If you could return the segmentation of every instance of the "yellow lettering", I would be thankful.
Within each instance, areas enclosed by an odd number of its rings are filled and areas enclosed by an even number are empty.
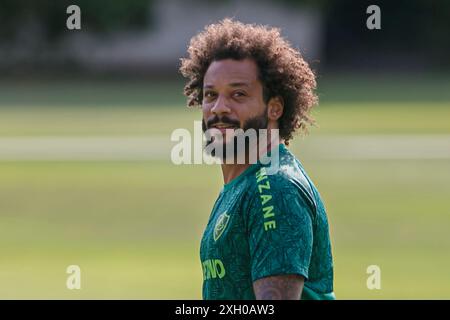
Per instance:
[[[270,190],[270,183],[268,179],[266,182],[266,184],[259,184],[258,187],[259,193],[263,193],[262,192],[263,189],[267,189]]]
[[[207,260],[208,263],[206,265],[208,269],[209,273],[209,278],[215,278],[216,276],[216,270],[213,265],[211,260]]]
[[[272,197],[271,195],[260,195],[261,199],[262,205],[263,206],[269,201],[273,198]]]
[[[263,169],[262,167],[261,170],[257,172],[256,176],[257,180],[257,183],[261,182],[262,180],[267,179],[267,174],[266,176],[265,170],[263,172],[264,167]]]
[[[276,227],[276,225],[275,220],[270,220],[272,221],[268,221],[264,223],[265,232],[266,231],[268,231],[270,229],[275,229]]]
[[[226,273],[225,268],[222,261],[218,259],[209,259],[202,262],[203,275],[204,279],[204,280],[208,280],[212,278],[216,278],[217,277],[222,278],[224,277]]]
[[[208,260],[207,260],[203,262],[202,265],[204,277],[204,280],[208,280],[210,277],[209,269],[207,267]]]
[[[274,207],[272,206],[267,206],[269,207],[265,207],[263,208],[264,218],[266,219],[274,216],[276,214],[273,211]]]
[[[217,272],[217,276],[220,278],[223,278],[225,275],[225,269],[223,264],[221,260],[216,259],[215,261],[214,259],[215,271]],[[218,268],[219,266],[220,270]]]
[[[262,176],[266,176],[266,172],[265,167],[262,167],[261,169],[257,171],[256,176],[258,178]]]

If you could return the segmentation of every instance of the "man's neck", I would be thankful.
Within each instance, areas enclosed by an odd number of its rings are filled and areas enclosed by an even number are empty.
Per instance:
[[[245,164],[223,164],[221,165],[223,174],[224,184],[227,184],[244,172],[244,171],[251,165],[247,163]]]
[[[247,160],[245,164],[225,164],[225,163],[221,165],[223,175],[224,183],[225,184],[227,184],[244,172],[252,163],[249,163],[248,158],[247,156],[246,158]],[[272,143],[272,145],[269,144],[265,149],[259,150],[258,155],[258,160],[270,150],[275,147],[277,147],[280,143],[284,144],[284,140],[281,140],[276,143]]]

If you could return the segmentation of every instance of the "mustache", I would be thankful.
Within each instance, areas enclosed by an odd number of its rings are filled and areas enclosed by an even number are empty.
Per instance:
[[[207,120],[206,124],[206,128],[210,128],[215,125],[219,123],[222,123],[227,125],[234,126],[240,128],[240,122],[236,120],[230,119],[230,118],[226,116],[222,116],[220,117],[216,115],[215,116]]]

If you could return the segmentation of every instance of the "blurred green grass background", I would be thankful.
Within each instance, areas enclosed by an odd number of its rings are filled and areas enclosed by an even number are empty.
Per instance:
[[[222,185],[220,167],[206,165],[176,166],[165,160],[107,161],[0,161],[0,241],[1,251],[0,276],[0,298],[125,299],[200,299],[202,282],[199,243],[213,203]],[[450,299],[450,159],[326,159],[302,152],[302,137],[292,141],[292,149],[302,162],[321,193],[328,211],[335,264],[335,294],[340,299]],[[167,136],[167,143],[173,129],[182,127],[192,129],[194,120],[200,119],[200,111],[185,109],[181,83],[103,82],[99,83],[33,81],[0,83],[0,137],[81,136]],[[313,111],[319,125],[304,140],[323,136],[412,135],[450,135],[450,81],[444,77],[398,79],[391,77],[387,80],[350,78],[325,79],[319,90],[323,102]],[[65,269],[72,264],[80,265],[82,290],[67,290]],[[382,290],[368,290],[366,268],[373,264],[381,266]]]

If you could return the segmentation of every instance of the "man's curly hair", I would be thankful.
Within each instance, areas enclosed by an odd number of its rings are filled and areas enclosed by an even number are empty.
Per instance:
[[[265,104],[273,97],[280,96],[284,103],[284,111],[279,121],[279,135],[288,144],[295,131],[307,132],[308,126],[314,124],[314,120],[310,114],[311,109],[319,101],[315,93],[316,85],[315,75],[303,58],[298,50],[294,49],[280,34],[279,29],[253,24],[246,24],[227,18],[217,23],[206,26],[204,31],[193,37],[188,48],[189,57],[181,60],[180,73],[189,80],[184,89],[184,93],[188,98],[188,106],[201,106],[203,97],[203,81],[205,73],[212,62],[229,58],[237,60],[249,58],[255,61],[259,69],[259,78],[263,86]]]

